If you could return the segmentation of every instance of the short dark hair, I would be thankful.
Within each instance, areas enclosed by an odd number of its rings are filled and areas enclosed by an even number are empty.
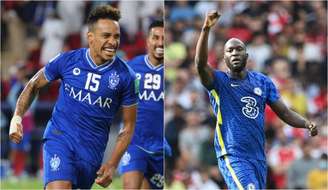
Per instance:
[[[152,28],[157,27],[164,27],[164,23],[163,20],[154,20],[149,26],[148,30],[149,32]]]
[[[87,22],[89,29],[90,30],[94,23],[95,23],[100,19],[110,19],[115,21],[119,21],[120,17],[121,19],[120,11],[116,8],[113,7],[109,5],[102,5],[104,6],[99,6],[92,10],[89,15],[87,21]]]

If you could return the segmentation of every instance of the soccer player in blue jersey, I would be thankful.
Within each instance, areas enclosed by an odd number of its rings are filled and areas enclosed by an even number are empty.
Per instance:
[[[267,171],[265,154],[264,115],[264,110],[267,103],[277,115],[286,123],[294,127],[308,129],[312,137],[318,133],[315,124],[307,120],[288,108],[282,101],[276,88],[270,79],[261,73],[249,71],[245,68],[248,56],[244,43],[238,39],[234,38],[228,40],[224,47],[224,60],[229,70],[228,72],[223,72],[210,68],[207,64],[207,51],[208,35],[211,28],[217,21],[220,16],[218,12],[212,11],[207,14],[204,23],[196,48],[195,64],[202,83],[208,91],[213,110],[217,117],[215,140],[214,144],[217,156],[219,168],[227,184],[229,189],[266,189],[266,177]]]
[[[88,18],[88,31],[87,35],[89,48],[83,48],[60,54],[54,58],[31,79],[19,97],[10,127],[10,139],[16,143],[20,142],[23,136],[22,131],[21,119],[40,89],[50,82],[58,79],[62,80],[58,99],[54,108],[43,137],[44,185],[45,189],[69,189],[73,188],[90,189],[94,182],[106,188],[110,184],[119,162],[132,138],[136,120],[137,100],[137,80],[133,71],[127,64],[116,55],[120,40],[120,30],[119,25],[120,11],[110,6],[101,6],[92,10]],[[110,159],[102,164],[105,149],[112,120],[120,108],[122,108],[124,126],[117,138],[116,144]]]
[[[164,160],[163,156],[164,146],[163,136],[164,98],[164,80],[163,71],[164,67],[163,63],[164,49],[164,34],[163,21],[155,21],[150,24],[147,39],[147,47],[148,53],[137,57],[128,62],[129,65],[136,73],[137,78],[140,79],[139,100],[137,112],[137,118],[135,132],[127,151],[122,158],[119,171],[123,174],[123,185],[124,189],[162,189],[164,184],[163,169],[163,164]]]

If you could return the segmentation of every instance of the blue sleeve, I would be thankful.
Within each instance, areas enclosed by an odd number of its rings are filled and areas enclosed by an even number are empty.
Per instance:
[[[211,91],[211,90],[216,88],[217,89],[221,89],[222,83],[224,82],[222,73],[220,71],[214,70],[213,73],[214,78],[213,81],[211,89],[208,90]]]
[[[277,101],[280,97],[280,95],[276,87],[270,78],[267,77],[266,84],[267,82],[267,95],[266,102],[269,103],[273,103]]]
[[[44,73],[46,78],[49,82],[57,79],[61,78],[62,69],[65,67],[61,66],[63,61],[64,54],[59,54],[56,56],[47,63],[45,67]]]
[[[122,106],[131,106],[137,103],[139,90],[139,80],[136,78],[134,72],[133,74],[131,73],[123,88],[123,95],[122,102]]]

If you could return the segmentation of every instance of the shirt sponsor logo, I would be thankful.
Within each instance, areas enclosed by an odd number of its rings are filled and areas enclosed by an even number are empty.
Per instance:
[[[141,93],[139,93],[139,99],[143,100],[147,100],[148,102],[148,100],[159,101],[164,99],[164,92],[162,92],[158,95],[160,96],[156,96],[155,92],[153,91],[147,91],[145,90]]]
[[[242,107],[242,113],[247,117],[251,119],[256,119],[259,113],[259,107],[257,106],[257,102],[255,98],[248,96],[241,98],[241,102],[246,103],[246,105]]]
[[[85,92],[81,90],[78,90],[66,83],[65,86],[65,90],[68,95],[76,100],[80,102],[84,102],[90,105],[98,106],[101,108],[106,108],[110,109],[110,106],[112,102],[112,99],[107,97],[105,98],[101,96],[90,96],[92,95],[88,92]]]

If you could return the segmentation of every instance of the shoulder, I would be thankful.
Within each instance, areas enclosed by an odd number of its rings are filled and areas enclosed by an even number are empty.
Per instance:
[[[85,48],[82,48],[78,49],[65,52],[60,53],[54,57],[54,58],[49,61],[49,62],[56,61],[54,60],[59,61],[64,61],[66,62],[72,60],[81,59],[85,54],[86,50]]]
[[[145,60],[145,55],[141,55],[137,56],[128,61],[127,64],[131,67],[135,67],[133,66],[140,65],[138,63],[146,61]]]
[[[266,75],[262,73],[253,71],[249,71],[250,78],[254,79],[258,81],[267,82],[271,82],[271,79]]]
[[[213,70],[214,77],[217,78],[221,79],[225,77],[228,77],[228,74],[225,72],[218,70]]]
[[[116,56],[117,65],[119,65],[120,70],[122,73],[128,75],[126,76],[130,76],[134,77],[135,75],[135,73],[128,63],[124,60],[118,56]]]

